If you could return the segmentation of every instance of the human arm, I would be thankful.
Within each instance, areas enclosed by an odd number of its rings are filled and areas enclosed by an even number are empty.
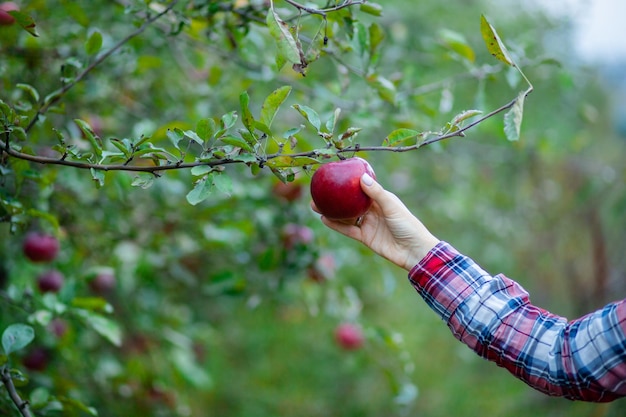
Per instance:
[[[409,272],[409,280],[426,302],[448,325],[455,337],[482,357],[494,362],[534,388],[549,395],[560,396],[575,400],[603,402],[626,396],[626,300],[610,304],[595,312],[571,321],[530,304],[528,293],[517,283],[502,275],[491,276],[471,259],[459,253],[447,243],[441,242]]]
[[[410,281],[427,303],[448,325],[455,336],[481,356],[507,369],[514,375],[536,389],[550,395],[588,401],[608,401],[626,395],[626,300],[611,304],[587,316],[571,321],[548,312],[531,304],[528,295],[520,285],[502,275],[490,276],[469,258],[460,254],[449,245],[436,239],[396,196],[382,188],[378,183],[364,176],[361,182],[362,188],[374,201],[371,209],[364,217],[359,227],[321,218],[327,226],[363,243],[378,254],[409,271]]]

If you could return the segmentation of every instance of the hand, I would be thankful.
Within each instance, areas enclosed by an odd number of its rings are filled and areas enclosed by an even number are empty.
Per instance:
[[[407,208],[397,196],[386,190],[369,175],[365,173],[361,179],[361,188],[373,201],[371,208],[362,218],[359,225],[340,222],[321,217],[322,222],[330,228],[363,243],[379,255],[387,259],[393,263],[409,271],[439,242],[427,229]],[[314,211],[319,212],[312,201],[311,205]]]

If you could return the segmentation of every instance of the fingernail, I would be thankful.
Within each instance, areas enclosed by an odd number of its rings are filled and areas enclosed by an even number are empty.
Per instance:
[[[374,180],[369,174],[365,173],[362,176],[362,181],[366,184],[364,185],[371,186],[374,182]]]

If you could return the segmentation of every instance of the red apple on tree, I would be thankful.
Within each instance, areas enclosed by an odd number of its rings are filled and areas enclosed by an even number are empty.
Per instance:
[[[375,174],[369,163],[363,159],[358,157],[347,159],[324,164],[315,171],[311,181],[311,196],[320,213],[330,219],[339,220],[352,220],[364,215],[371,206],[372,200],[361,190],[360,179],[365,172],[375,179]]]
[[[14,11],[19,11],[19,7],[16,3],[12,2],[4,2],[0,4],[0,25],[5,26],[9,26],[15,24],[15,18],[7,12]]]
[[[59,243],[56,237],[40,232],[29,232],[26,236],[23,242],[23,252],[26,257],[33,262],[49,262],[55,259],[59,251]]]
[[[363,345],[364,341],[364,336],[361,328],[355,324],[351,323],[341,323],[335,330],[335,340],[343,349],[348,350],[355,350],[359,348]]]
[[[28,369],[32,371],[41,371],[45,370],[50,360],[50,353],[47,348],[39,347],[35,347],[30,350],[22,359],[22,364]]]
[[[95,272],[91,278],[88,283],[89,287],[94,294],[104,295],[109,293],[115,289],[116,285],[116,277],[112,268],[100,268]]]
[[[37,284],[39,289],[42,293],[51,292],[58,292],[62,288],[64,281],[64,277],[62,273],[56,270],[49,270],[44,272],[39,276],[37,280]]]

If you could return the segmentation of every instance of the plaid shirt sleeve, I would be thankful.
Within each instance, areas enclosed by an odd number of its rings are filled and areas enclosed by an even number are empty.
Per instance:
[[[626,299],[608,305],[597,311],[575,320],[570,321],[531,304],[527,292],[518,284],[502,275],[491,276],[480,268],[474,261],[458,252],[446,242],[440,242],[409,274],[410,282],[427,303],[448,325],[455,337],[467,345],[482,357],[496,363],[532,387],[549,395],[584,401],[605,402],[626,396]]]

